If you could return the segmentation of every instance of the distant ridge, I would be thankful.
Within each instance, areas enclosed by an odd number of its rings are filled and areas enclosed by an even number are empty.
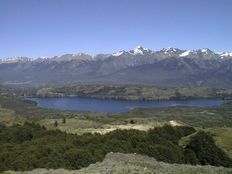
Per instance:
[[[79,58],[83,60],[83,59],[90,60],[88,59],[94,60],[98,59],[100,57],[104,56],[105,58],[113,56],[118,57],[124,55],[138,56],[139,55],[150,55],[163,54],[163,57],[167,58],[170,57],[174,56],[181,57],[193,57],[200,58],[198,57],[211,58],[232,58],[232,52],[222,52],[218,53],[214,52],[207,48],[205,48],[194,50],[183,50],[176,48],[168,47],[158,51],[154,51],[150,49],[142,47],[143,46],[139,45],[138,46],[131,50],[127,51],[121,50],[117,52],[110,54],[105,54],[101,53],[93,56],[86,54],[82,53],[74,54],[65,54],[60,56],[48,57],[42,56],[37,58],[21,57],[19,56],[7,58],[2,58],[0,59],[0,63],[7,63],[19,61],[33,61],[38,59],[43,60],[51,59],[54,60],[68,60],[77,59]]]
[[[36,59],[25,57],[17,57],[5,59],[0,59],[0,84],[25,85],[33,86],[44,85],[61,85],[69,83],[103,83],[136,84],[151,84],[153,85],[190,87],[199,86],[223,88],[228,88],[232,86],[232,53],[228,52],[216,53],[207,48],[192,50],[180,50],[182,49],[168,47],[158,51],[153,51],[147,48],[139,46],[131,50],[127,51],[122,50],[111,54],[98,54],[93,56],[82,53],[76,54],[66,54],[61,56],[47,57],[40,57]]]

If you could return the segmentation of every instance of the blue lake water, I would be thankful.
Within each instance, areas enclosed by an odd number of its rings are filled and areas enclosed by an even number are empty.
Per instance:
[[[126,112],[131,110],[135,108],[161,108],[165,107],[181,105],[186,106],[198,106],[202,107],[213,106],[218,106],[224,103],[224,100],[220,99],[197,99],[175,100],[153,101],[134,101],[120,100],[104,99],[82,98],[78,97],[50,98],[39,98],[29,97],[31,98],[27,98],[27,99],[35,101],[39,107],[45,108],[49,108],[65,110],[91,111],[92,112],[106,112],[113,113]]]

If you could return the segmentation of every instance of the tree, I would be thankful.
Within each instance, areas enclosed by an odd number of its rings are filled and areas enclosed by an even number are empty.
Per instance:
[[[56,121],[55,120],[54,126],[57,127],[58,126],[58,122]]]
[[[62,123],[65,124],[66,123],[66,119],[65,116],[62,120]]]

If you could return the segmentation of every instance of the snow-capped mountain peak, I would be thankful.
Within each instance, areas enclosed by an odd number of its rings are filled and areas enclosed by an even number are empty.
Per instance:
[[[166,47],[168,48],[163,48],[162,51],[167,52],[176,52],[178,50],[176,48],[170,47]]]
[[[152,52],[150,49],[146,48],[144,48],[140,45],[137,46],[137,47],[130,51],[130,53],[132,53],[134,55],[144,55],[144,54]]]
[[[178,56],[185,51],[176,48],[170,47],[166,48],[164,48],[158,52],[162,54],[166,57],[174,57]]]
[[[168,48],[164,48],[160,51],[167,55],[171,55],[181,51],[182,50],[176,49],[178,48],[169,47]]]
[[[99,54],[95,56],[88,55],[83,53],[75,54],[65,54],[60,56],[48,57],[47,56],[35,58],[21,57],[14,57],[2,59],[0,59],[0,64],[7,63],[25,62],[36,61],[38,58],[38,61],[56,61],[60,62],[65,61],[93,61],[104,60],[108,58],[117,57],[121,57],[127,61],[132,61],[130,65],[135,63],[136,61],[139,62],[152,62],[155,60],[161,60],[167,58],[180,58],[203,59],[232,59],[232,52],[214,52],[207,48],[198,49],[194,50],[183,50],[176,48],[171,47],[165,48],[161,50],[155,51],[153,51],[147,48],[145,48],[140,45],[129,51],[125,51],[123,50],[116,52],[112,54]]]
[[[206,55],[212,54],[216,54],[214,52],[207,48],[205,48],[198,50],[198,51]]]
[[[144,54],[143,51],[144,50],[142,46],[138,45],[140,46],[138,46],[133,50],[134,54],[142,54],[143,55]]]

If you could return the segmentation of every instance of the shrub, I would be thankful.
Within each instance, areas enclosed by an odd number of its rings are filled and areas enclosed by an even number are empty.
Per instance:
[[[195,152],[196,156],[201,164],[204,165],[211,165],[228,167],[232,167],[232,160],[227,156],[225,152],[218,147],[216,145],[211,135],[202,131],[199,131],[195,136],[191,137],[191,141],[190,142],[186,147],[186,149],[189,149]]]

